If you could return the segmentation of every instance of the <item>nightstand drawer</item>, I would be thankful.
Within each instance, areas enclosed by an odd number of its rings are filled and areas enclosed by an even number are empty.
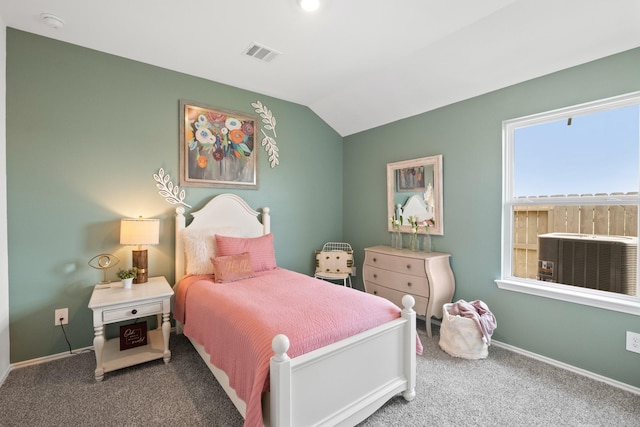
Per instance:
[[[391,271],[423,277],[426,277],[425,264],[425,260],[421,258],[412,258],[404,256],[397,256],[375,252],[367,251],[365,257],[365,264]]]
[[[154,303],[131,306],[118,309],[108,310],[103,310],[103,322],[107,323],[142,317],[155,314],[162,313],[163,305],[161,301],[159,301]]]

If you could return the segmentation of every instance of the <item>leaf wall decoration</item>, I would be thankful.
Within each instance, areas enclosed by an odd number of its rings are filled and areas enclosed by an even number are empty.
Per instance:
[[[276,129],[276,119],[270,110],[259,101],[251,104],[255,109],[256,113],[258,113],[262,119],[262,123],[264,123],[263,128],[261,132],[264,137],[261,143],[268,155],[268,157],[271,168],[273,168],[279,164],[279,151],[275,139],[277,136]],[[273,137],[269,136],[265,131],[266,130],[273,132]]]
[[[186,195],[185,189],[180,189],[178,185],[175,185],[171,182],[169,174],[165,174],[164,168],[160,168],[157,174],[152,174],[160,195],[165,198],[165,200],[171,204],[179,204],[189,208],[193,207],[184,202]]]

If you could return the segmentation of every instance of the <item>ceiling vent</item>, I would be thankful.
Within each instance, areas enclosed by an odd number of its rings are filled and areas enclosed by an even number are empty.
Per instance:
[[[272,49],[261,46],[253,42],[245,52],[245,54],[254,58],[261,60],[265,62],[269,62],[281,53]]]

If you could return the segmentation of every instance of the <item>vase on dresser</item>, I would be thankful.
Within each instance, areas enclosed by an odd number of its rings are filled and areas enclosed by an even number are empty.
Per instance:
[[[425,252],[432,252],[432,245],[431,236],[428,231],[428,228],[426,233],[423,237],[423,242],[422,247],[421,249]]]
[[[419,246],[418,233],[411,233],[409,243],[409,248],[410,250],[415,252],[420,250]]]
[[[399,230],[395,229],[391,232],[391,247],[397,249],[402,249],[402,235]]]

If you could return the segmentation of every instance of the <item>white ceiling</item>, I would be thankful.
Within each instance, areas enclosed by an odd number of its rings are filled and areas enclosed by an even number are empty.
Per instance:
[[[301,11],[294,0],[109,0],[0,0],[0,15],[7,26],[161,67],[181,72],[308,106],[341,135],[345,136],[582,63],[640,46],[640,0],[322,0],[321,9],[313,14]],[[244,55],[244,51],[254,42],[282,53],[268,63]],[[52,13],[66,21],[62,29],[47,27],[40,18],[40,13]]]

